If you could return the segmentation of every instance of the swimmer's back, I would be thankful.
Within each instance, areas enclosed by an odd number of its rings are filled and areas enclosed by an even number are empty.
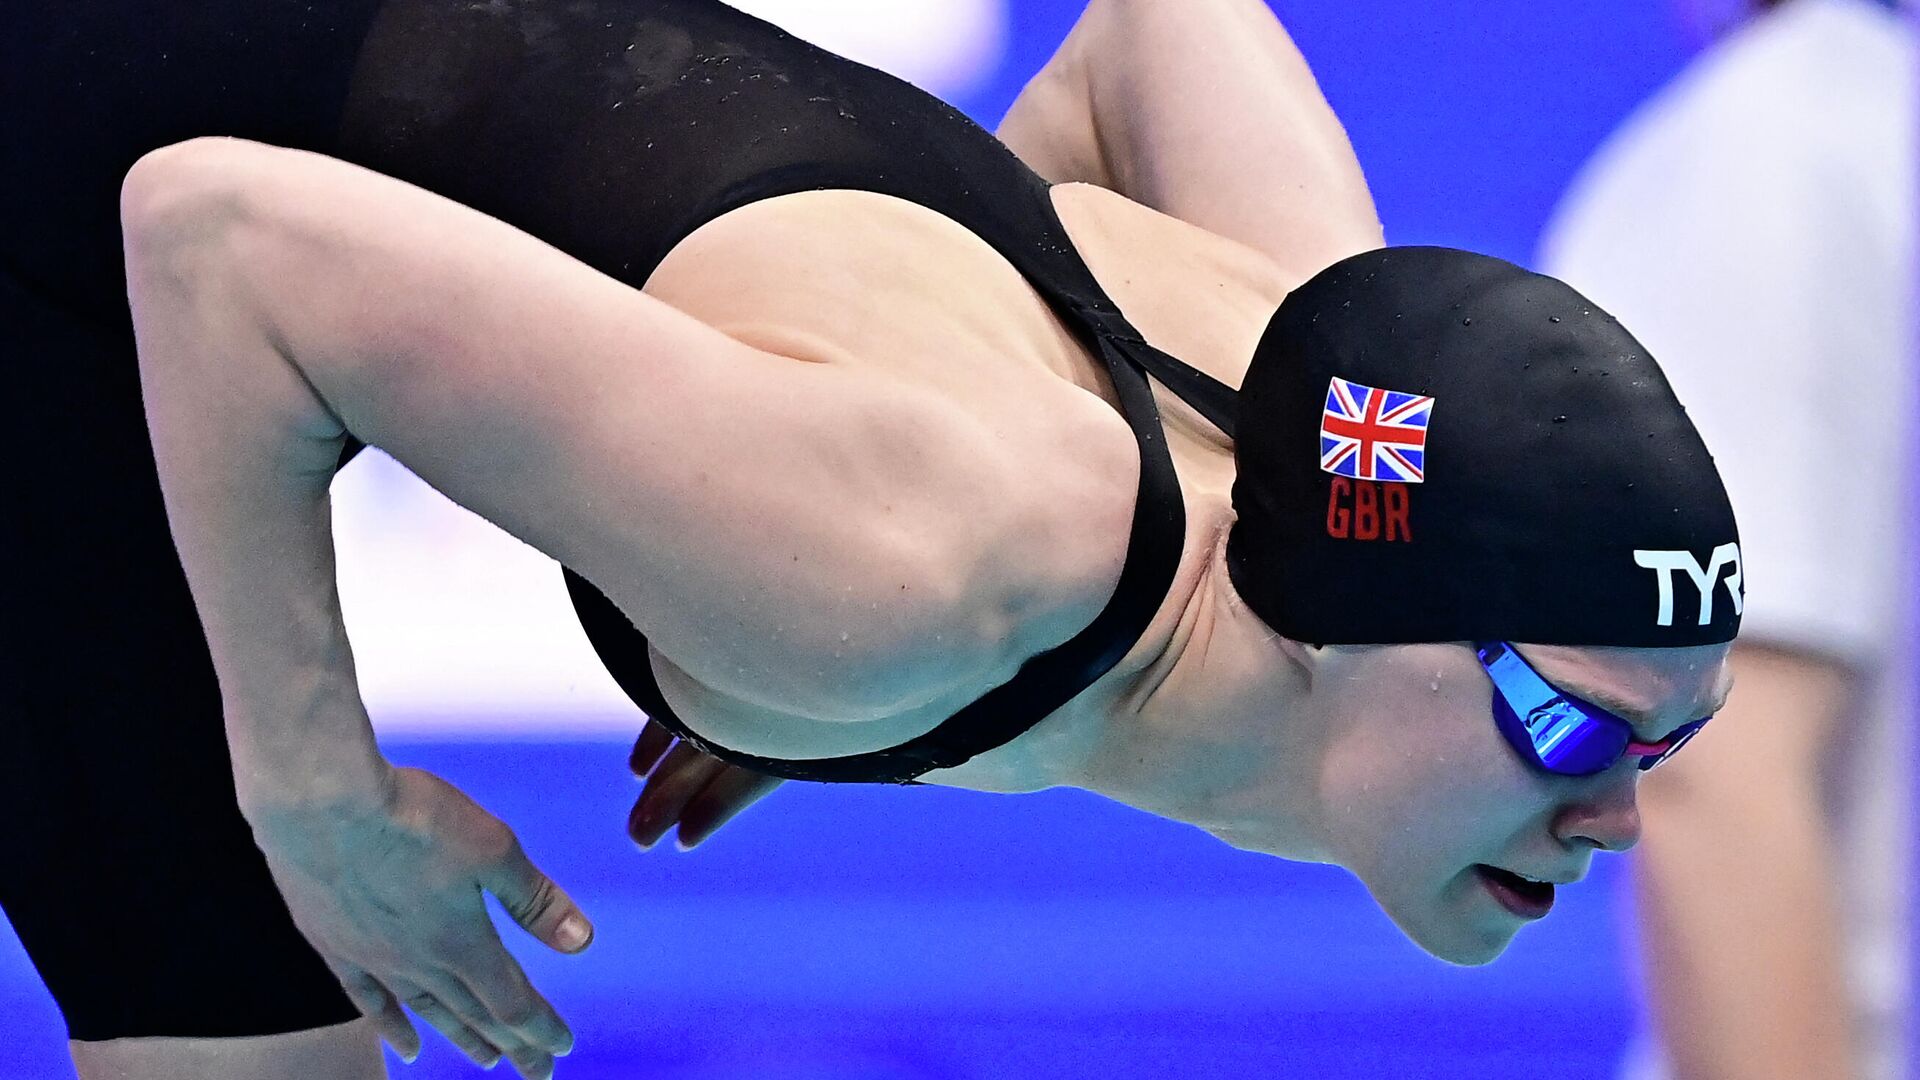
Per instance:
[[[1094,411],[1125,439],[1111,385],[1101,366],[1022,274],[991,246],[956,222],[908,201],[841,189],[793,195],[745,206],[704,225],[681,241],[644,282],[645,291],[752,345],[785,354],[866,366],[965,403],[977,398],[983,415],[1060,426],[1096,396],[1112,407]],[[1260,333],[1289,286],[1282,271],[1253,250],[1089,184],[1063,184],[1050,189],[1051,199],[1077,250],[1109,295],[1147,339],[1230,385],[1238,385]],[[1160,392],[1160,407],[1182,432],[1225,449],[1226,439],[1171,393]],[[1053,440],[1074,457],[1096,452],[1074,441],[1080,433],[1063,430]],[[1067,416],[1053,411],[1063,400],[1073,403]]]
[[[952,499],[988,498],[995,514],[1016,507],[1025,517],[998,532],[999,545],[956,549],[954,559],[995,570],[996,581],[981,586],[1026,599],[1019,610],[1006,611],[999,662],[972,681],[918,707],[859,725],[825,724],[744,701],[694,679],[656,651],[652,664],[674,708],[707,738],[766,757],[840,755],[899,742],[927,730],[1012,674],[1022,659],[1065,639],[1091,619],[1110,595],[1126,546],[1139,454],[1098,365],[1031,286],[1001,255],[955,222],[902,200],[852,190],[788,195],[734,211],[689,235],[654,271],[645,290],[751,345],[798,358],[856,368],[895,388],[903,404],[923,394],[960,408],[1021,463],[1007,486],[989,493],[953,492]],[[1080,252],[1143,332],[1222,380],[1236,385],[1277,297],[1276,273],[1258,254],[1100,189],[1071,184],[1054,189],[1055,200]],[[1226,498],[1232,477],[1230,445],[1174,395],[1161,391],[1161,404],[1184,483]],[[831,621],[835,611],[794,614]]]

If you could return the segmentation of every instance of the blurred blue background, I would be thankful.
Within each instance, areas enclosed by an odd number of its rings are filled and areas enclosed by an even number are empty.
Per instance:
[[[1345,873],[1237,853],[1200,834],[1071,791],[1009,799],[942,790],[829,789],[791,784],[694,853],[635,852],[623,829],[636,786],[624,766],[635,715],[615,714],[581,734],[571,723],[544,724],[537,707],[465,734],[451,693],[433,724],[382,715],[390,757],[446,776],[516,828],[531,853],[598,921],[597,943],[577,959],[538,953],[512,928],[505,935],[579,1036],[560,1077],[680,1080],[1166,1076],[1482,1077],[1516,1071],[1538,1080],[1609,1077],[1636,1021],[1622,866],[1609,858],[1491,968],[1452,970],[1407,945]],[[1577,166],[1632,106],[1685,64],[1694,47],[1668,0],[1492,0],[1445,6],[1401,0],[1273,0],[1353,139],[1392,242],[1453,244],[1528,263],[1539,231]],[[1082,0],[924,0],[927,10],[967,10],[977,49],[956,58],[941,19],[904,19],[876,46],[871,11],[856,3],[811,4],[800,32],[834,47],[832,20],[908,68],[917,49],[947,49],[929,84],[990,128],[1072,25]],[[0,1077],[71,1077],[58,1015],[11,934],[0,928]],[[474,1075],[476,1068],[432,1034],[420,1063],[396,1074],[425,1078]],[[406,699],[412,713],[435,713],[432,688]],[[780,22],[777,3],[752,7]]]

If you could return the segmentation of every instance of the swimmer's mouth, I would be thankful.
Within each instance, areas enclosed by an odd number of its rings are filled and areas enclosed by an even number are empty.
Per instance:
[[[1514,872],[1478,863],[1474,870],[1493,897],[1510,912],[1523,918],[1532,919],[1542,918],[1551,911],[1555,900],[1556,883],[1534,879]]]

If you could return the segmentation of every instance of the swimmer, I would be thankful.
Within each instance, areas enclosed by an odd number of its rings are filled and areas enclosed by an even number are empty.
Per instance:
[[[550,943],[576,907],[519,852],[510,831],[438,778],[386,764],[367,725],[332,584],[326,486],[341,460],[368,443],[562,564],[582,623],[610,672],[652,719],[718,761],[765,776],[1027,790],[1070,783],[1199,827],[1247,851],[1347,865],[1413,940],[1447,961],[1485,963],[1550,902],[1598,850],[1632,845],[1638,771],[1676,750],[1720,702],[1741,596],[1735,525],[1710,460],[1645,350],[1571,289],[1492,259],[1439,249],[1387,249],[1347,140],[1285,32],[1257,0],[1166,6],[1096,0],[993,138],[936,100],[711,1],[484,6],[405,0],[380,9],[357,56],[328,156],[244,139],[193,139],[148,154],[126,175],[119,204],[144,406],[167,514],[218,679],[238,801],[295,921],[358,1008],[403,1055],[418,1051],[403,1001],[473,1056],[544,1076],[571,1038],[489,931],[480,894],[513,890],[512,911]],[[1200,102],[1182,88],[1203,68],[1217,95]]]

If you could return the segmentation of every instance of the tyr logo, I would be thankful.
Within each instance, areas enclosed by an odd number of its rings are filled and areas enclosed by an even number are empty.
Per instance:
[[[1409,493],[1407,485],[1333,476],[1326,519],[1327,535],[1333,538],[1366,541],[1411,542]]]
[[[1700,599],[1698,625],[1706,626],[1712,623],[1715,590],[1722,570],[1730,566],[1732,573],[1725,578],[1735,616],[1743,612],[1742,564],[1738,543],[1730,543],[1714,548],[1707,567],[1701,567],[1689,551],[1637,550],[1633,554],[1637,565],[1657,571],[1658,579],[1658,626],[1667,627],[1674,625],[1675,588],[1674,573],[1683,570],[1699,591]]]

